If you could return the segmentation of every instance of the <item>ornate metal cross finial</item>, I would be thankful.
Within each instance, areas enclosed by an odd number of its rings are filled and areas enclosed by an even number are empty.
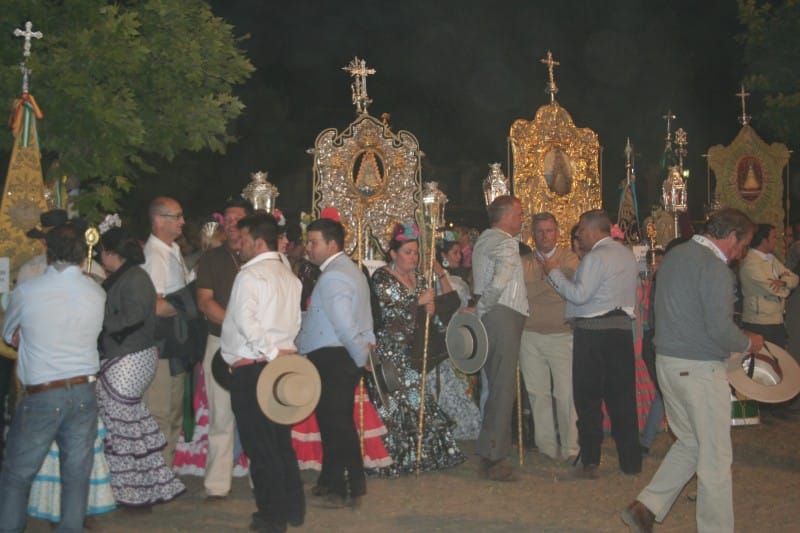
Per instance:
[[[635,175],[633,163],[633,156],[634,154],[633,147],[630,141],[630,139],[628,136],[626,146],[624,151],[626,158],[626,179],[628,183],[635,180]]]
[[[28,20],[25,24],[25,29],[15,29],[13,33],[15,37],[24,37],[23,54],[23,60],[20,64],[20,69],[22,73],[23,77],[22,89],[23,93],[27,93],[29,88],[29,77],[31,70],[26,67],[26,59],[30,56],[31,44],[31,38],[41,39],[43,35],[40,31],[32,32],[32,22]]]
[[[671,138],[671,121],[677,118],[672,112],[671,110],[668,110],[666,115],[663,115],[661,118],[666,120],[666,135],[665,140],[670,144]]]
[[[550,94],[551,102],[554,102],[555,95],[558,91],[557,87],[554,80],[554,66],[560,66],[560,62],[554,60],[552,54],[550,50],[548,50],[546,58],[540,59],[540,63],[547,65],[548,68],[549,80],[548,84],[545,90],[546,93]]]
[[[685,147],[688,145],[688,137],[687,133],[684,129],[680,128],[675,132],[675,142],[678,146],[677,154],[679,158],[679,165],[682,171],[683,169],[683,159],[688,153]]]
[[[349,73],[355,80],[351,85],[352,101],[356,108],[357,112],[361,114],[366,113],[368,107],[372,102],[367,93],[367,86],[366,81],[368,76],[376,73],[376,69],[367,68],[365,60],[360,59],[356,56],[348,65],[341,69]]]
[[[741,89],[739,93],[736,93],[736,96],[740,96],[741,100],[742,113],[738,120],[742,126],[749,124],[751,117],[750,115],[746,114],[746,98],[751,94],[748,92],[746,92],[743,84],[741,84]]]

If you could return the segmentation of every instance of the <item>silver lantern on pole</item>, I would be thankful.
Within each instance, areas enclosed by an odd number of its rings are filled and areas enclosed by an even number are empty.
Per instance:
[[[275,200],[279,195],[278,188],[267,180],[268,172],[264,171],[258,171],[251,174],[251,181],[246,185],[242,191],[241,196],[250,202],[256,211],[261,210],[271,214],[275,208]]]
[[[486,205],[490,205],[498,196],[510,195],[510,188],[508,180],[504,174],[501,167],[501,163],[496,162],[489,164],[490,171],[483,183],[483,188]]]

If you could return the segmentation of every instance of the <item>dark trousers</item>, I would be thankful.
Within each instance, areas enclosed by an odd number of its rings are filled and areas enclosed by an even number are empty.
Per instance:
[[[327,487],[329,492],[347,498],[349,481],[349,496],[356,497],[366,493],[366,483],[359,438],[353,417],[355,389],[362,374],[344,347],[327,347],[310,352],[307,357],[319,371],[321,382],[321,395],[316,410],[323,450],[323,462],[318,484]]]
[[[788,342],[788,336],[787,331],[783,323],[779,324],[758,324],[743,322],[742,326],[746,330],[763,336],[765,341],[771,342],[781,348],[786,349]]]
[[[250,470],[258,513],[261,519],[272,529],[285,530],[289,520],[300,522],[304,516],[305,508],[304,494],[297,460],[291,441],[291,426],[277,424],[268,419],[261,410],[257,401],[256,390],[257,382],[261,371],[265,366],[264,362],[232,369],[230,393],[232,407],[243,448],[250,461]]]
[[[603,438],[602,417],[602,403],[605,402],[611,422],[611,433],[615,440],[622,471],[629,474],[641,472],[641,453],[639,445],[635,389],[635,368],[632,333],[629,329],[592,330],[576,328],[574,332],[573,357],[573,389],[581,457],[584,465],[599,465]]]
[[[10,400],[9,394],[13,389],[12,384],[13,382],[15,361],[0,355],[0,458],[3,457],[5,428],[5,421],[6,413],[5,409],[7,396]]]

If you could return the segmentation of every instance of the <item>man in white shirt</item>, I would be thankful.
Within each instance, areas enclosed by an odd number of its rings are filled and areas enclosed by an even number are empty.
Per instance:
[[[520,232],[523,220],[522,207],[519,200],[510,196],[500,196],[494,200],[488,209],[490,228],[482,232],[475,245],[472,258],[473,264],[474,292],[479,298],[476,309],[487,331],[489,343],[488,357],[484,368],[488,381],[489,393],[484,409],[483,421],[475,449],[480,458],[479,475],[483,478],[500,481],[513,480],[513,471],[505,459],[511,451],[511,417],[515,396],[515,381],[520,350],[520,341],[526,318],[529,314],[527,295],[518,243],[513,237]]]
[[[4,464],[0,476],[0,530],[22,531],[25,525],[27,504],[30,487],[54,439],[60,448],[61,474],[61,520],[59,531],[82,531],[86,510],[98,417],[95,384],[99,363],[97,340],[102,328],[106,295],[102,288],[82,273],[79,265],[87,253],[83,233],[67,222],[51,230],[47,236],[47,255],[50,263],[44,274],[19,285],[12,294],[3,325],[3,339],[18,349],[18,376],[26,391],[10,427]]]
[[[143,268],[149,275],[157,292],[156,313],[159,318],[167,318],[176,316],[176,309],[163,297],[185,287],[189,277],[178,245],[174,241],[181,233],[185,222],[181,206],[176,200],[166,197],[158,197],[152,201],[149,210],[151,233],[144,247],[145,261]],[[155,377],[144,395],[144,401],[167,440],[167,445],[162,453],[168,466],[172,465],[174,452],[182,425],[183,391],[184,375],[171,376],[169,359],[171,355],[163,352],[163,347],[159,346],[160,350],[158,366]]]
[[[260,372],[276,357],[297,352],[294,341],[301,324],[300,304],[302,284],[282,261],[277,250],[277,226],[273,217],[266,215],[252,215],[238,221],[241,237],[240,257],[246,261],[235,279],[222,327],[221,340],[221,355],[231,367],[231,403],[244,450],[250,460],[250,470],[258,512],[254,514],[250,530],[265,531],[286,531],[287,523],[297,527],[303,523],[305,510],[304,496],[297,460],[291,442],[291,427],[271,422],[259,408],[256,391]]]

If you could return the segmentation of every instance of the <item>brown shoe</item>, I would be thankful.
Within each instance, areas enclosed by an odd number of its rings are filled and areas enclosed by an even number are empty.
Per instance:
[[[621,516],[623,521],[629,528],[632,533],[652,533],[655,519],[654,514],[642,503],[637,500],[633,502],[623,511]]]
[[[481,457],[478,472],[480,478],[496,481],[512,481],[516,480],[512,467],[502,459],[496,461],[492,461]]]

